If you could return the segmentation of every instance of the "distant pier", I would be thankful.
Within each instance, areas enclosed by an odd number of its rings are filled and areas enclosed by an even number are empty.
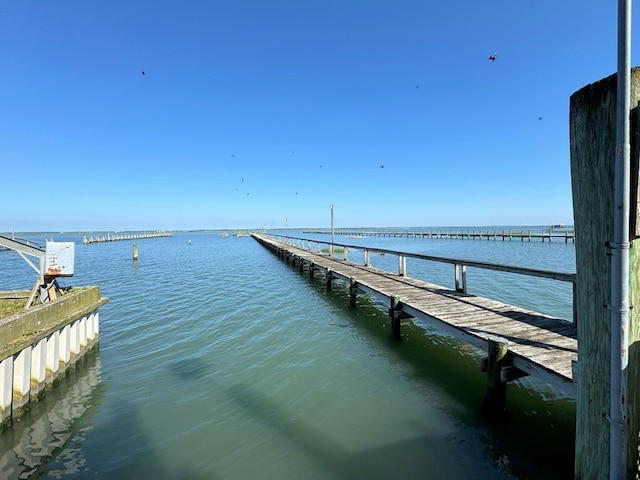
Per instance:
[[[377,230],[335,229],[333,234],[347,236],[351,238],[380,237],[419,238],[454,239],[478,239],[510,241],[515,240],[525,241],[538,240],[551,242],[553,240],[561,240],[566,243],[575,242],[575,234],[573,229],[561,229],[549,228],[535,233],[530,231],[496,230],[486,230],[486,231],[471,229],[441,230],[427,230],[429,231],[383,229]],[[310,233],[317,234],[329,234],[332,232],[328,229],[317,229],[313,230],[302,230],[306,234]]]
[[[168,237],[172,236],[172,232],[156,231],[157,232],[130,233],[115,235],[108,233],[106,235],[98,236],[83,236],[83,244],[100,243],[118,241],[133,240],[162,237]]]

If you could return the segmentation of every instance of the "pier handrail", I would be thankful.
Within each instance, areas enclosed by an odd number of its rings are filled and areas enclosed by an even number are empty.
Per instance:
[[[394,255],[398,256],[398,274],[405,277],[407,273],[406,264],[406,258],[414,258],[422,260],[451,264],[454,266],[455,290],[463,293],[467,293],[466,268],[471,267],[524,275],[572,283],[573,302],[573,322],[577,325],[575,302],[576,278],[576,273],[561,272],[534,268],[515,266],[475,260],[435,256],[359,245],[355,245],[291,236],[271,233],[267,235],[281,242],[296,246],[292,241],[300,242],[299,247],[310,250],[313,243],[318,245],[317,250],[320,251],[319,244],[328,245],[331,252],[335,251],[335,247],[343,248],[344,259],[348,261],[348,249],[363,250],[365,259],[365,266],[370,266],[369,257],[370,252]],[[303,246],[306,241],[309,247]]]

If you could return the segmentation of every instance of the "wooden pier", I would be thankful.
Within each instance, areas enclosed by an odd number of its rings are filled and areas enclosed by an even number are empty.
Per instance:
[[[173,236],[171,232],[158,231],[156,232],[139,232],[133,233],[113,234],[107,233],[107,235],[93,236],[86,237],[86,234],[83,238],[83,244],[100,243],[119,241],[145,239],[163,237],[168,237]]]
[[[328,254],[322,251],[318,241],[254,234],[253,238],[282,258],[312,275],[319,270],[324,273],[328,289],[335,279],[344,281],[350,290],[351,304],[356,305],[357,293],[362,292],[383,299],[389,306],[393,335],[400,337],[401,319],[413,317],[488,353],[480,368],[488,374],[487,397],[495,407],[502,410],[506,401],[506,382],[528,375],[534,375],[568,395],[576,396],[576,380],[574,374],[577,358],[577,323],[555,318],[493,300],[466,294],[466,266],[464,260],[455,266],[456,289],[450,289],[406,276],[406,257],[417,255],[386,251],[398,255],[398,274],[371,267],[369,260],[369,250],[364,247],[342,247],[343,259],[332,255],[334,245],[329,245]],[[575,274],[528,269],[482,263],[478,263],[472,266],[538,276],[575,283]],[[348,248],[359,248],[365,251],[364,265],[348,261]],[[438,259],[430,257],[425,259],[435,261],[457,262],[451,259]],[[381,253],[381,249],[369,249]]]
[[[544,229],[540,232],[504,230],[480,230],[471,229],[441,230],[396,230],[390,229],[372,230],[344,229],[334,229],[334,234],[353,238],[378,237],[441,239],[461,239],[482,240],[523,241],[539,240],[543,242],[560,241],[567,243],[575,241],[575,232],[571,229],[556,229],[552,228]],[[301,233],[308,234],[331,234],[330,229],[306,229]]]

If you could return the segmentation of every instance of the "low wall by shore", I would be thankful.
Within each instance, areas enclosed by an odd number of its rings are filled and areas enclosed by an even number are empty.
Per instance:
[[[24,311],[0,320],[0,428],[6,426],[12,419],[17,417],[49,387],[87,351],[93,348],[98,342],[99,333],[98,308],[106,303],[109,299],[101,297],[99,286],[74,288],[56,300]]]

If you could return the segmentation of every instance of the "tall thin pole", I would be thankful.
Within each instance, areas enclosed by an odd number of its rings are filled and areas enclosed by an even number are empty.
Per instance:
[[[627,376],[628,354],[629,306],[629,247],[630,175],[630,88],[631,0],[618,0],[617,117],[616,132],[616,148],[614,178],[614,238],[612,243],[611,284],[611,373],[610,452],[610,480],[627,479],[627,397],[628,383]]]
[[[333,204],[330,205],[331,219],[331,239],[330,256],[333,256],[334,248],[334,209]]]

